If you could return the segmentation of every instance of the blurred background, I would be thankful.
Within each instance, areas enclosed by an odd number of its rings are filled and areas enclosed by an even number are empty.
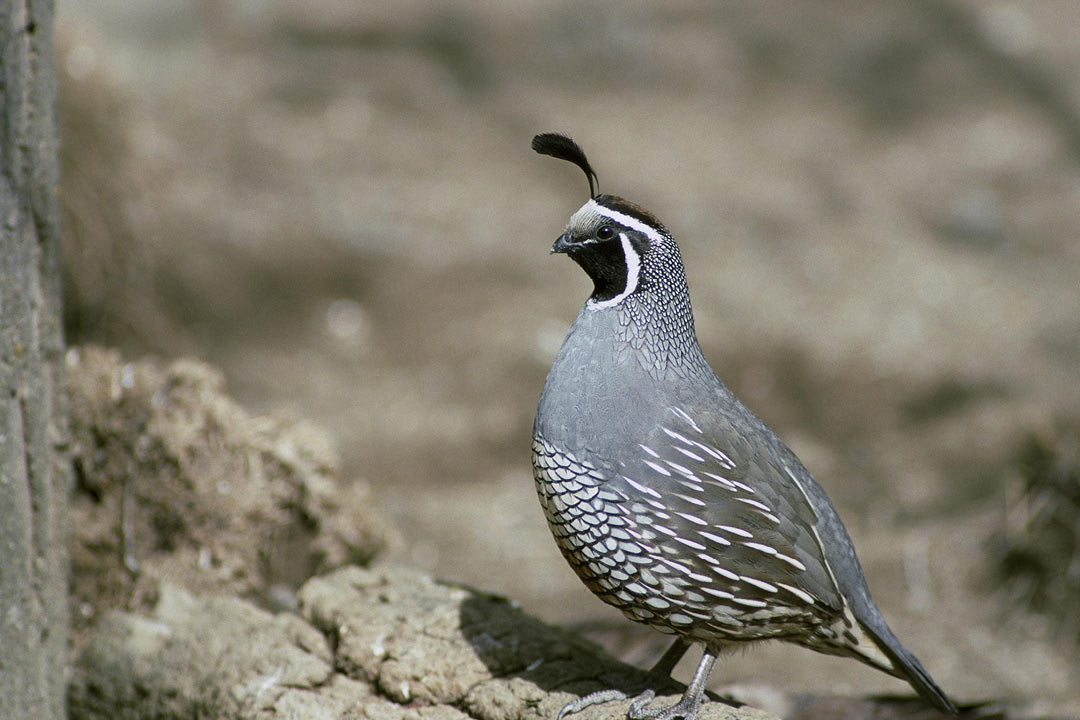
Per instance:
[[[601,188],[647,206],[676,234],[686,259],[702,345],[721,377],[792,446],[832,496],[854,539],[875,597],[895,630],[945,688],[962,700],[1005,698],[1031,716],[1076,717],[1080,712],[1080,476],[1077,455],[1080,372],[1080,4],[1065,0],[1023,3],[951,0],[580,2],[269,0],[82,0],[58,3],[57,38],[64,137],[63,184],[68,342],[116,345],[128,355],[194,356],[223,367],[231,393],[257,412],[284,410],[313,420],[334,434],[346,478],[367,482],[400,531],[393,558],[512,598],[544,620],[575,626],[633,663],[649,665],[665,639],[630,624],[589,595],[558,554],[536,502],[529,465],[530,425],[544,375],[591,284],[575,266],[546,252],[588,190],[579,170],[528,150],[536,131],[566,131],[583,144],[599,174]],[[777,644],[736,652],[718,665],[712,684],[751,701],[775,693],[906,692],[906,685],[854,663]]]

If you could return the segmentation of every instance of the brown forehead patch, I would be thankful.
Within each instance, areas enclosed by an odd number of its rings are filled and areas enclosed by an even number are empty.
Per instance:
[[[594,202],[609,209],[625,214],[651,226],[664,234],[669,234],[664,225],[653,214],[636,204],[617,196],[603,194],[594,198]]]

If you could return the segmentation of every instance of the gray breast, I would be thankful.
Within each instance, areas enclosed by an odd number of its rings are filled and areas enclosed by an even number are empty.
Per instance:
[[[682,364],[656,365],[654,352],[643,354],[624,336],[628,325],[619,312],[592,312],[586,306],[578,316],[550,372],[541,397],[534,428],[533,463],[536,488],[556,542],[575,571],[592,591],[633,619],[699,639],[804,636],[808,628],[828,624],[842,614],[844,603],[828,567],[817,532],[819,515],[797,478],[808,476],[793,454],[725,388],[704,362],[695,342]]]
[[[620,449],[617,460],[594,448],[560,446],[537,431],[533,444],[533,464],[537,492],[558,546],[578,575],[592,591],[632,619],[700,640],[776,638],[806,634],[807,629],[839,616],[843,604],[823,562],[811,528],[789,520],[793,512],[789,497],[753,487],[743,464],[745,452],[727,452],[706,440],[702,426],[680,408],[670,407],[633,448],[625,436],[606,439]]]

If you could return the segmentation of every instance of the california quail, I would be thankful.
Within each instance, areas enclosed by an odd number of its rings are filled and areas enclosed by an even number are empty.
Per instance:
[[[725,646],[741,641],[784,640],[827,654],[852,657],[908,682],[931,706],[953,715],[957,709],[911,653],[894,636],[872,600],[851,541],[828,497],[791,450],[729,391],[706,362],[698,343],[682,259],[671,233],[648,211],[619,197],[596,193],[595,175],[580,147],[565,135],[540,134],[531,143],[536,152],[576,163],[588,177],[591,197],[572,217],[550,252],[567,254],[592,278],[594,289],[571,327],[546,379],[534,424],[532,459],[536,488],[548,522],[562,554],[591,591],[632,619],[678,638],[649,677],[667,675],[692,643],[704,645],[704,655],[680,703],[656,710],[644,707],[654,696],[649,689],[631,704],[630,718],[694,718],[715,659]],[[613,689],[586,696],[563,707],[559,718],[596,703],[626,697]]]

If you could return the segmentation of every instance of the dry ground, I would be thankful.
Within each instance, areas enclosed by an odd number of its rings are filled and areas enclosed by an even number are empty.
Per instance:
[[[913,1],[578,3],[565,0],[442,3],[255,0],[61,2],[59,25],[71,341],[111,342],[131,354],[194,355],[223,367],[231,392],[255,410],[285,407],[330,429],[338,442],[347,477],[364,477],[402,532],[396,556],[447,578],[507,594],[546,620],[580,625],[642,665],[657,646],[589,596],[559,557],[534,498],[527,458],[531,419],[546,369],[589,286],[581,272],[546,250],[587,191],[578,171],[528,151],[535,131],[570,131],[588,150],[604,188],[655,210],[680,240],[688,266],[702,344],[721,376],[792,445],[833,497],[854,538],[876,598],[896,631],[948,689],[962,699],[1006,698],[1033,713],[1080,715],[1078,647],[1048,620],[1013,607],[994,583],[992,540],[1002,529],[1019,446],[1080,407],[1080,73],[1080,6],[1063,0],[1031,3]],[[901,684],[853,664],[778,645],[735,654],[718,667],[713,684],[766,704],[770,692],[902,692]]]

